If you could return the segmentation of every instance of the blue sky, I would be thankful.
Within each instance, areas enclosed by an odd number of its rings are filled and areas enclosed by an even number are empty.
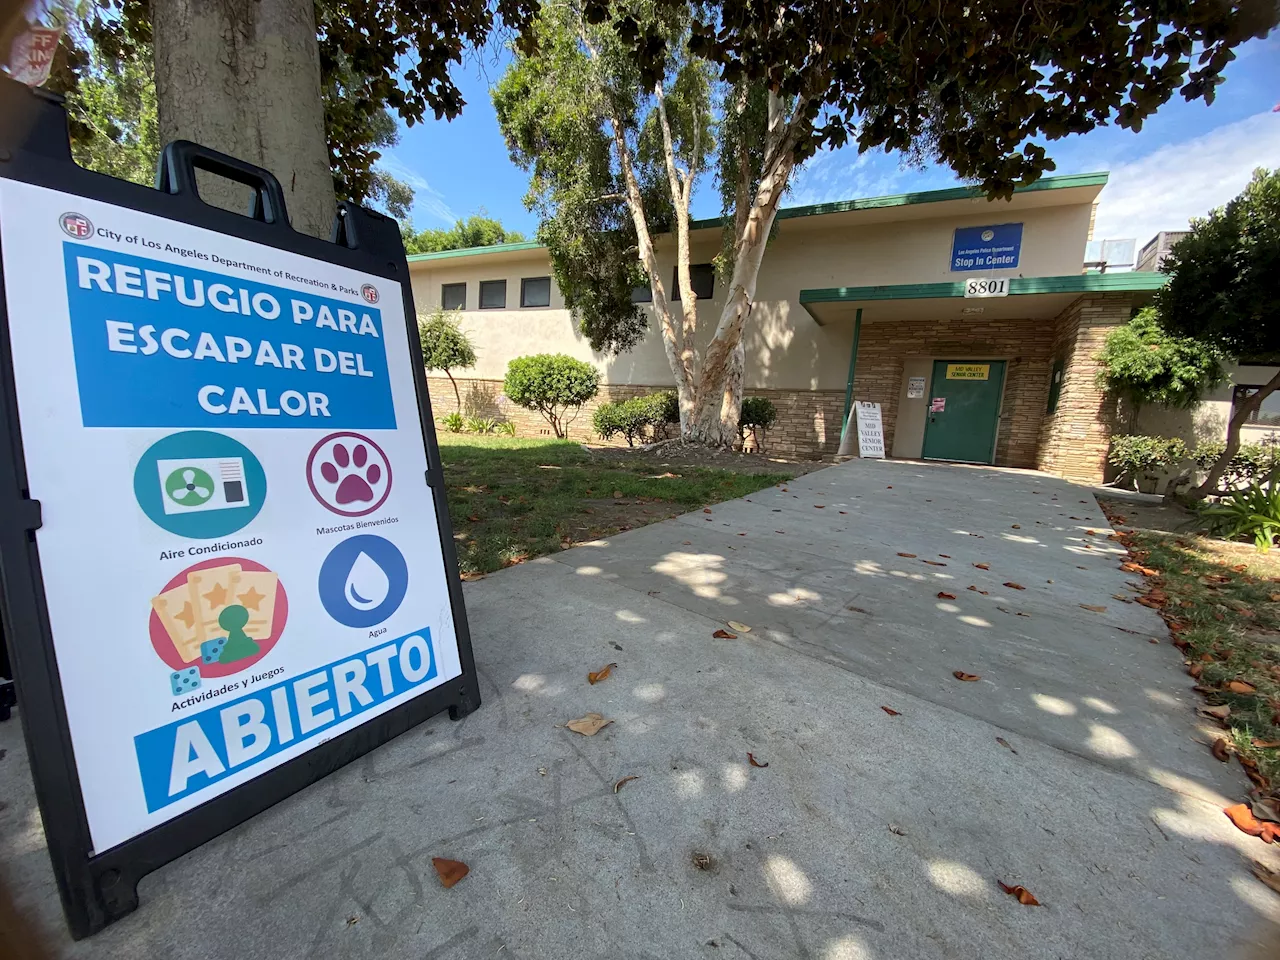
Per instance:
[[[1190,216],[1200,215],[1237,193],[1255,166],[1280,167],[1280,89],[1280,32],[1241,47],[1212,106],[1172,99],[1137,134],[1113,126],[1048,144],[1059,174],[1109,170],[1112,176],[1101,198],[1095,236],[1103,238],[1133,237],[1141,244],[1161,229],[1182,229]],[[416,188],[413,222],[417,228],[437,227],[482,209],[531,237],[538,224],[522,203],[528,176],[510,162],[487,91],[505,68],[505,54],[488,51],[456,69],[455,77],[468,104],[454,122],[433,121],[402,130],[401,142],[385,156],[384,166]],[[786,206],[946,187],[959,182],[948,169],[935,167],[921,171],[902,167],[897,157],[874,152],[860,156],[848,148],[819,154],[797,172]],[[717,215],[719,199],[709,178],[695,196],[694,216]]]

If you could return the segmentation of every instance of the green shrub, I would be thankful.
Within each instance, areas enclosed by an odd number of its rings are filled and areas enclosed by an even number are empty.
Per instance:
[[[593,426],[598,436],[607,440],[619,435],[625,437],[629,446],[634,446],[636,439],[644,440],[644,428],[649,428],[655,437],[661,429],[665,434],[665,425],[671,422],[670,417],[674,406],[675,422],[679,423],[679,414],[674,392],[632,398],[600,405],[593,415]]]
[[[767,398],[761,397],[748,397],[743,400],[740,414],[739,423],[740,428],[758,428],[768,429],[777,419],[777,410],[775,404]]]
[[[474,416],[467,419],[466,424],[467,430],[478,434],[486,434],[492,432],[497,426],[497,421],[492,418]]]
[[[1182,439],[1140,435],[1136,436],[1117,436],[1112,438],[1108,462],[1120,469],[1116,482],[1127,481],[1137,484],[1141,480],[1153,479],[1151,475],[1167,471],[1188,457],[1188,451]]]
[[[465,421],[461,413],[455,412],[442,417],[440,422],[444,426],[446,430],[452,433],[460,433],[464,429]]]
[[[1227,466],[1220,481],[1225,490],[1244,484],[1266,481],[1272,472],[1280,466],[1280,450],[1275,443],[1261,443],[1242,444]],[[1207,470],[1218,460],[1225,448],[1225,441],[1203,441],[1196,447],[1192,459],[1200,469]]]
[[[527,409],[537,410],[548,421],[558,439],[566,437],[568,427],[576,417],[582,405],[597,394],[599,386],[599,373],[592,365],[563,354],[540,354],[513,359],[508,365],[504,385],[505,395],[513,402]]]
[[[511,437],[516,437],[516,424],[512,421],[503,421],[496,424],[495,431],[500,434]]]
[[[1215,503],[1200,505],[1198,515],[1212,533],[1231,539],[1252,538],[1259,552],[1268,552],[1280,530],[1280,484],[1252,482],[1245,489],[1233,490],[1230,495]]]
[[[738,429],[740,438],[745,441],[747,431],[751,432],[757,451],[762,449],[761,439],[756,430],[765,431],[776,421],[777,411],[775,404],[766,397],[748,397],[743,400],[740,413]]]

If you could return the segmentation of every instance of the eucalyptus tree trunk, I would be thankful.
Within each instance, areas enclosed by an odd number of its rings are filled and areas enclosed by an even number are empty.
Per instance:
[[[160,142],[187,139],[268,169],[281,181],[292,226],[303,233],[328,237],[335,212],[335,197],[324,124],[314,0],[151,0]],[[247,196],[243,188],[217,178],[200,178],[201,196],[214,205],[244,212]]]
[[[1190,493],[1190,498],[1198,500],[1218,493],[1218,485],[1224,473],[1239,449],[1241,428],[1253,414],[1257,412],[1266,398],[1280,388],[1280,371],[1274,377],[1235,408],[1228,424],[1228,432],[1224,450],[1218,459],[1210,468],[1204,481]]]
[[[757,282],[765,250],[781,200],[795,166],[794,151],[798,129],[803,117],[802,104],[796,104],[790,124],[784,120],[782,100],[770,93],[768,143],[759,184],[744,215],[743,208],[746,181],[739,184],[735,229],[733,269],[725,302],[715,332],[703,355],[696,386],[693,418],[684,433],[686,439],[714,446],[732,447],[739,438],[738,426],[744,390],[745,352],[743,333],[755,300]],[[745,166],[739,176],[749,176]]]

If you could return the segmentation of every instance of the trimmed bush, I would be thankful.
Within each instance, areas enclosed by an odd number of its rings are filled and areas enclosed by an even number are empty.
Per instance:
[[[762,449],[761,438],[757,431],[765,432],[777,419],[777,410],[775,404],[766,397],[747,397],[742,401],[738,429],[740,438],[745,442],[747,430],[751,432],[757,452]]]
[[[1107,461],[1120,469],[1116,482],[1127,481],[1137,486],[1146,485],[1154,487],[1158,474],[1170,469],[1188,457],[1187,445],[1180,439],[1138,435],[1113,437]]]
[[[1275,443],[1261,442],[1242,445],[1224,470],[1221,480],[1222,487],[1227,489],[1236,488],[1243,484],[1259,483],[1267,480],[1272,472],[1280,466],[1280,448]],[[1222,454],[1225,448],[1225,441],[1204,441],[1196,447],[1192,459],[1201,470],[1208,470]]]
[[[504,385],[504,393],[511,401],[524,408],[538,411],[549,422],[557,438],[566,438],[569,426],[576,417],[582,405],[597,395],[599,384],[599,372],[590,364],[563,354],[540,354],[513,359],[508,365]]]
[[[660,430],[665,434],[666,424],[679,422],[678,404],[674,390],[666,393],[643,396],[600,405],[593,415],[593,426],[599,438],[607,440],[619,435],[625,437],[629,446],[634,446],[636,439],[643,440],[645,428],[649,428],[655,437]]]

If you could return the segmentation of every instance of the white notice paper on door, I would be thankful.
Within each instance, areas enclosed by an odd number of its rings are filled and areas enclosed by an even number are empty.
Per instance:
[[[856,415],[859,445],[859,456],[865,458],[885,458],[883,427],[880,403],[858,402],[856,406]]]

